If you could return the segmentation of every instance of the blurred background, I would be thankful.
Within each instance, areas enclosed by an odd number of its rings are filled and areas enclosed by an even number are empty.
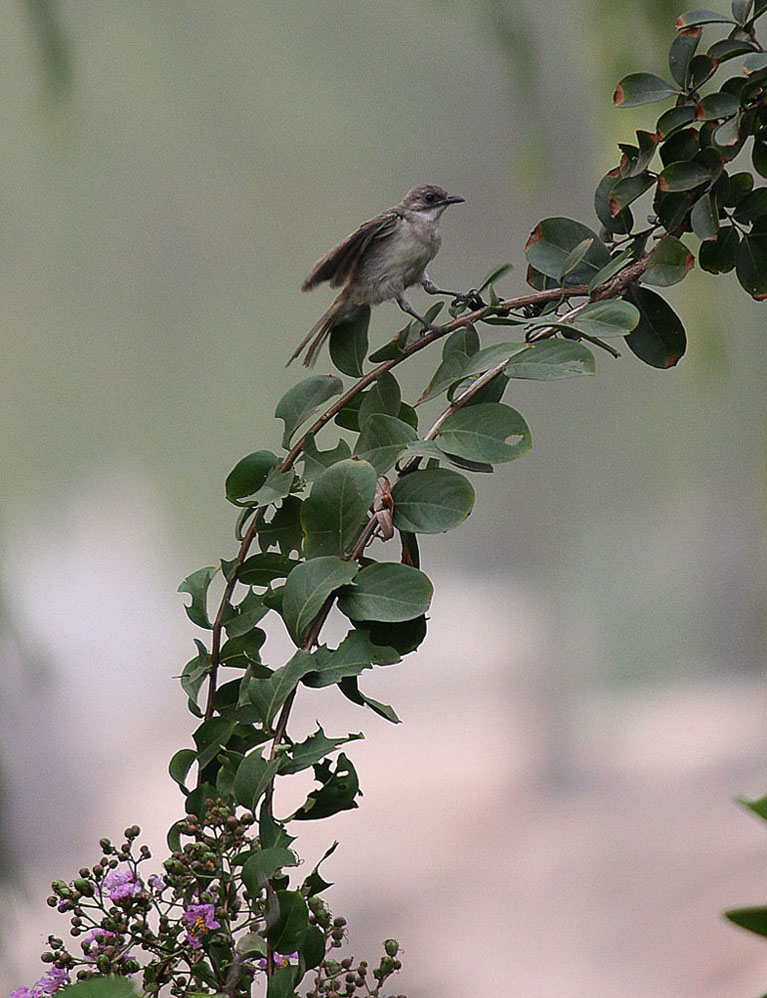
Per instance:
[[[223,478],[245,452],[280,446],[274,404],[302,374],[283,362],[329,301],[327,288],[303,297],[298,286],[314,260],[343,235],[423,181],[438,183],[467,198],[445,218],[443,248],[430,276],[447,287],[469,287],[506,259],[516,267],[498,289],[508,295],[524,290],[524,239],[541,216],[567,214],[593,225],[592,191],[634,129],[653,125],[656,108],[614,111],[610,95],[619,76],[637,69],[662,73],[680,1],[522,0],[254,0],[242,3],[68,0],[14,0],[4,6],[0,116],[0,273],[4,342],[0,397],[3,485],[0,525],[0,902],[3,912],[0,993],[38,978],[46,934],[67,927],[45,904],[49,882],[96,860],[99,839],[138,821],[160,862],[165,832],[183,803],[165,772],[171,753],[191,740],[185,698],[174,680],[194,649],[176,585],[189,571],[234,554],[234,513],[223,499]],[[307,828],[297,844],[311,861],[337,836],[342,844],[322,872],[337,883],[328,901],[351,922],[351,953],[371,959],[386,936],[399,936],[405,969],[393,988],[416,998],[486,995],[645,998],[754,995],[767,989],[767,950],[760,940],[724,922],[722,908],[766,901],[764,826],[732,801],[767,791],[765,706],[765,313],[728,278],[695,273],[668,296],[688,327],[689,352],[676,369],[661,371],[599,353],[597,377],[550,384],[517,382],[508,397],[532,425],[534,452],[490,477],[476,476],[476,511],[460,531],[426,540],[421,551],[436,588],[429,639],[414,657],[365,679],[366,691],[394,705],[405,723],[397,728],[352,706],[333,690],[302,697],[297,724],[320,718],[329,734],[366,729],[351,750],[365,793],[360,809]],[[374,312],[371,341],[381,343],[402,325],[395,305]],[[420,390],[436,362],[433,354],[403,378],[406,391]],[[266,648],[276,666],[288,648],[277,634]]]

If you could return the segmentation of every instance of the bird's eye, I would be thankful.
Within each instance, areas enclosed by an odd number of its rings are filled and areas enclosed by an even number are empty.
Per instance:
[[[425,199],[427,203],[432,203],[436,200],[436,196],[435,194],[430,192],[425,195]]]

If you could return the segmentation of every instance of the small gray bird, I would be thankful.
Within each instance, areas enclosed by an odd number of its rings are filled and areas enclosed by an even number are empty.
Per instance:
[[[446,294],[463,301],[470,300],[472,296],[439,289],[428,277],[425,268],[438,252],[441,244],[439,225],[442,214],[449,205],[462,202],[464,198],[454,195],[435,185],[421,185],[410,190],[401,202],[364,223],[317,262],[303,283],[302,290],[307,291],[324,281],[341,290],[329,308],[301,342],[288,362],[292,362],[309,345],[303,362],[306,367],[313,364],[322,345],[333,327],[359,305],[375,305],[390,299],[396,300],[401,309],[420,321],[425,329],[435,328],[414,310],[404,293],[408,287],[420,283],[428,294]]]

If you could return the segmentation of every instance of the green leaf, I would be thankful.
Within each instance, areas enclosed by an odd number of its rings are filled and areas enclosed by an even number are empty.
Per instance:
[[[278,909],[277,918],[265,930],[264,935],[275,952],[285,955],[300,949],[306,938],[309,929],[308,912],[305,900],[298,891],[278,890],[275,899]],[[291,992],[285,993],[292,998]]]
[[[638,310],[628,302],[620,299],[612,299],[590,303],[568,322],[571,328],[581,331],[587,335],[602,338],[607,338],[618,335],[624,335],[632,330],[637,324],[639,320]]]
[[[752,149],[752,161],[755,169],[760,176],[767,177],[767,142],[755,140]]]
[[[303,742],[292,745],[290,751],[281,755],[279,771],[281,775],[290,775],[301,771],[315,764],[336,750],[340,746],[354,740],[363,739],[364,735],[360,733],[351,733],[344,737],[328,738],[319,724],[317,731],[307,737]]]
[[[715,73],[718,62],[706,54],[697,54],[691,61],[688,72],[688,89],[697,90]]]
[[[763,819],[767,821],[767,795],[754,800],[749,800],[742,797],[736,798],[737,802],[743,805]]]
[[[726,226],[719,229],[716,239],[703,242],[699,249],[698,260],[699,264],[703,270],[715,274],[727,273],[734,269],[739,242],[739,236],[737,230],[732,226]]]
[[[326,451],[319,451],[316,447],[313,436],[307,436],[303,449],[304,471],[303,477],[310,482],[316,481],[325,470],[334,464],[351,457],[351,450],[347,442],[343,439],[339,440],[335,447]]]
[[[319,873],[319,867],[328,857],[334,853],[339,844],[336,840],[325,852],[311,872],[304,880],[301,887],[301,891],[305,896],[310,897],[317,895],[333,885],[322,877]]]
[[[396,622],[410,620],[426,612],[430,604],[433,591],[432,584],[425,574],[412,567],[395,563],[374,563],[362,569],[357,576],[354,584],[343,591],[338,599],[338,608],[352,620],[368,620]]]
[[[576,269],[576,268],[584,259],[594,242],[594,237],[590,236],[580,242],[566,257],[557,276],[558,280],[563,281],[565,276]]]
[[[381,374],[368,391],[363,394],[359,409],[358,420],[359,427],[363,427],[366,420],[375,413],[380,413],[397,417],[401,407],[401,391],[397,380],[390,372],[386,371]]]
[[[285,867],[293,867],[298,865],[298,859],[292,851],[283,846],[278,846],[259,850],[253,853],[243,864],[241,876],[246,889],[251,896],[256,898],[269,880]]]
[[[244,957],[266,957],[267,953],[267,946],[266,942],[258,932],[250,931],[238,939],[235,949],[237,953]]]
[[[767,188],[760,188],[747,194],[740,200],[734,213],[735,220],[739,222],[755,222],[767,214]]]
[[[186,783],[186,779],[192,766],[197,758],[197,752],[192,749],[181,749],[174,754],[169,764],[169,773],[171,777],[181,788],[185,793],[187,790]]]
[[[394,503],[393,525],[398,529],[415,533],[440,533],[457,527],[471,512],[475,498],[474,489],[463,475],[447,469],[436,468],[415,471],[402,477],[391,490]]]
[[[662,114],[659,118],[656,125],[657,131],[663,140],[665,139],[681,128],[685,127],[695,121],[696,111],[694,107],[689,105],[684,105],[671,108]]]
[[[738,115],[723,122],[715,131],[713,136],[715,145],[726,148],[736,146],[740,143],[740,120]]]
[[[696,235],[702,240],[709,240],[716,239],[719,229],[719,220],[717,208],[710,192],[701,197],[694,205],[691,214],[691,224]]]
[[[397,724],[401,723],[399,718],[394,710],[391,706],[384,704],[362,693],[358,687],[358,681],[356,677],[350,677],[343,680],[339,683],[339,688],[344,695],[351,701],[361,706],[367,706],[375,713],[391,723]]]
[[[577,221],[562,217],[555,217],[542,220],[532,232],[525,246],[525,252],[529,263],[537,270],[544,274],[557,279],[568,256],[584,239],[593,238],[594,241],[584,259],[570,275],[570,282],[574,284],[588,282],[598,270],[607,263],[610,258],[608,249],[592,230]]]
[[[266,587],[276,579],[287,578],[300,562],[296,560],[275,552],[264,552],[249,557],[243,562],[239,572],[239,581],[246,585],[262,587]]]
[[[700,103],[705,113],[706,120],[718,119],[730,116],[737,113],[740,107],[740,103],[737,97],[725,91],[710,94],[703,98]]]
[[[664,369],[674,366],[683,355],[686,348],[686,337],[683,325],[676,314],[664,299],[649,289],[635,286],[626,295],[640,309],[640,320],[638,325],[626,338],[626,343],[635,355],[646,364],[657,368]]]
[[[200,770],[204,769],[227,743],[234,731],[236,725],[234,721],[214,716],[202,722],[193,734],[193,738],[197,747],[197,759]]]
[[[279,463],[279,458],[271,452],[266,450],[262,450],[253,453],[241,459],[235,466],[227,477],[225,486],[227,499],[234,504],[241,505],[239,501],[256,493],[264,484],[269,474]]]
[[[295,481],[295,472],[292,468],[283,472],[277,466],[269,472],[264,483],[255,493],[247,498],[247,505],[263,506],[276,503],[288,496]]]
[[[624,209],[614,218],[610,212],[609,199],[610,195],[620,178],[620,169],[616,169],[610,171],[602,178],[595,191],[594,204],[595,212],[600,221],[608,232],[620,234],[630,232],[633,225],[633,218],[629,209]],[[590,279],[595,280],[596,275]]]
[[[709,55],[720,63],[744,54],[754,51],[754,47],[751,43],[728,38],[720,40],[712,44],[707,50]]]
[[[397,623],[368,621],[355,621],[356,628],[364,630],[369,636],[374,645],[383,647],[387,651],[393,648],[401,655],[405,655],[416,649],[423,641],[427,632],[427,626],[425,614],[411,620]],[[374,663],[382,665],[391,664],[378,657],[374,657]]]
[[[325,933],[316,925],[312,925],[309,929],[307,936],[300,953],[302,962],[307,971],[319,966],[325,957],[326,947]],[[318,883],[323,885],[326,883],[317,873],[316,878]],[[302,886],[302,892],[307,888]],[[303,882],[306,884],[309,878]],[[306,896],[312,896],[309,892]]]
[[[375,644],[367,631],[352,629],[336,649],[329,649],[322,645],[313,652],[313,671],[304,676],[303,681],[305,685],[314,688],[321,688],[336,684],[345,678],[357,675],[374,665],[389,665],[401,661],[399,652],[387,644]],[[388,641],[388,636],[383,636],[381,640]]]
[[[367,419],[362,427],[354,452],[354,456],[370,463],[378,474],[383,474],[393,466],[399,456],[409,443],[417,437],[416,431],[408,424],[392,416],[381,413],[375,413]]]
[[[729,910],[724,912],[725,917],[737,925],[762,936],[767,936],[767,905],[763,905]]]
[[[605,284],[631,262],[633,255],[633,247],[630,245],[626,247],[606,264],[591,280],[589,284],[588,289],[590,296],[599,287]]]
[[[655,198],[653,207],[667,231],[673,231],[684,224],[694,200],[694,195],[687,192],[673,192],[665,193],[658,191]]]
[[[710,172],[698,162],[683,161],[669,164],[659,175],[658,186],[660,191],[687,191],[711,180]]]
[[[349,552],[367,518],[369,508],[372,504],[375,496],[377,476],[376,471],[368,462],[356,459],[347,459],[333,465],[322,474],[315,483],[311,494],[302,506],[301,519],[304,535],[304,551],[307,559],[328,555],[344,556]]]
[[[285,666],[276,670],[266,679],[253,679],[249,682],[247,690],[249,699],[257,710],[265,726],[269,729],[277,712],[305,675],[314,669],[314,663],[308,651],[299,648]]]
[[[754,299],[759,301],[767,299],[767,235],[747,235],[742,238],[736,254],[736,275],[741,285]]]
[[[360,794],[358,777],[352,764],[344,753],[339,753],[334,770],[328,759],[314,766],[315,780],[322,783],[321,787],[309,793],[305,802],[291,817],[296,820],[312,820],[325,818],[344,810],[354,809],[358,807],[355,798]]]
[[[262,552],[273,546],[277,546],[282,554],[287,556],[294,552],[300,553],[302,544],[302,532],[300,518],[302,501],[295,496],[286,496],[268,523],[262,519],[258,534],[259,546]]]
[[[295,998],[295,992],[293,984],[293,972],[290,966],[285,966],[276,970],[268,980],[266,998]]]
[[[232,637],[222,645],[219,655],[219,659],[222,663],[244,667],[253,662],[260,663],[260,657],[259,652],[266,639],[266,634],[262,629],[254,627],[244,633]]]
[[[732,0],[731,8],[732,8],[733,17],[739,24],[743,25],[748,20],[754,0]]]
[[[695,128],[685,128],[675,132],[671,137],[662,142],[660,149],[660,155],[664,167],[683,161],[692,160],[700,150],[700,134]]]
[[[211,656],[204,644],[195,638],[195,644],[198,650],[198,655],[185,664],[181,678],[181,685],[189,700],[188,705],[191,713],[198,717],[203,716],[197,705],[197,698],[201,686],[211,669]]]
[[[340,586],[350,583],[357,573],[357,565],[332,556],[317,557],[301,564],[290,573],[284,588],[282,604],[282,614],[291,637],[298,646],[303,642],[315,618],[321,609],[326,599]]]
[[[761,52],[755,52],[748,55],[744,61],[743,71],[746,76],[750,76],[767,68],[767,53]]]
[[[661,100],[677,95],[679,91],[676,87],[659,77],[649,73],[634,73],[625,77],[618,83],[613,97],[614,105],[618,107],[630,107]]]
[[[684,88],[686,82],[688,68],[691,60],[694,55],[701,36],[701,29],[694,30],[688,32],[677,34],[671,44],[668,60],[671,74],[680,87]]]
[[[275,416],[284,421],[284,432],[282,442],[284,448],[289,448],[291,439],[298,427],[332,397],[342,392],[343,384],[338,377],[331,375],[315,375],[300,382],[291,388],[280,400],[275,411]]]
[[[329,349],[332,362],[341,372],[355,378],[361,377],[363,373],[362,365],[366,357],[368,346],[368,330],[371,312],[370,305],[358,305],[341,320],[334,325],[330,332]]]
[[[618,181],[610,192],[608,203],[611,217],[615,218],[620,212],[656,184],[654,178],[645,172],[635,176],[630,176]]]
[[[677,18],[676,25],[676,31],[682,31],[700,25],[715,23],[735,24],[734,19],[718,13],[706,10],[695,10],[686,12]]]
[[[130,981],[123,977],[108,976],[101,978],[97,978],[81,981],[66,988],[65,993],[68,998],[108,998],[136,998],[138,993],[134,984]]]
[[[526,349],[524,343],[501,343],[469,354],[453,351],[444,358],[423,395],[422,399],[434,397],[451,386],[472,375],[483,373],[495,365]]]
[[[485,403],[461,409],[454,413],[442,424],[436,442],[445,453],[474,461],[493,463],[505,462],[520,457],[531,448],[530,431],[522,416],[515,410],[501,403]],[[517,437],[512,444],[505,442],[511,436]],[[514,376],[513,368],[509,368],[509,373]]]
[[[279,759],[266,760],[263,756],[260,749],[255,749],[243,758],[237,769],[234,781],[234,795],[238,803],[247,808],[255,811],[261,798],[277,772],[279,765]]]
[[[209,619],[207,609],[207,594],[210,584],[218,569],[212,565],[193,572],[182,581],[178,587],[178,592],[191,595],[192,603],[184,608],[190,620],[199,627],[206,629],[212,629],[212,625]]]
[[[694,264],[694,259],[692,254],[680,240],[673,236],[667,235],[658,244],[651,256],[644,274],[644,279],[647,283],[657,286],[670,286],[682,280]]]

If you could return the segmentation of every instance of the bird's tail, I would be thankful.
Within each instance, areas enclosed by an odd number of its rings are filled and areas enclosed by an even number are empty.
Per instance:
[[[336,298],[329,308],[312,328],[300,343],[288,361],[286,367],[301,354],[305,347],[309,344],[303,363],[305,367],[313,366],[316,361],[319,351],[335,325],[343,318],[349,307],[346,294],[343,290]]]

